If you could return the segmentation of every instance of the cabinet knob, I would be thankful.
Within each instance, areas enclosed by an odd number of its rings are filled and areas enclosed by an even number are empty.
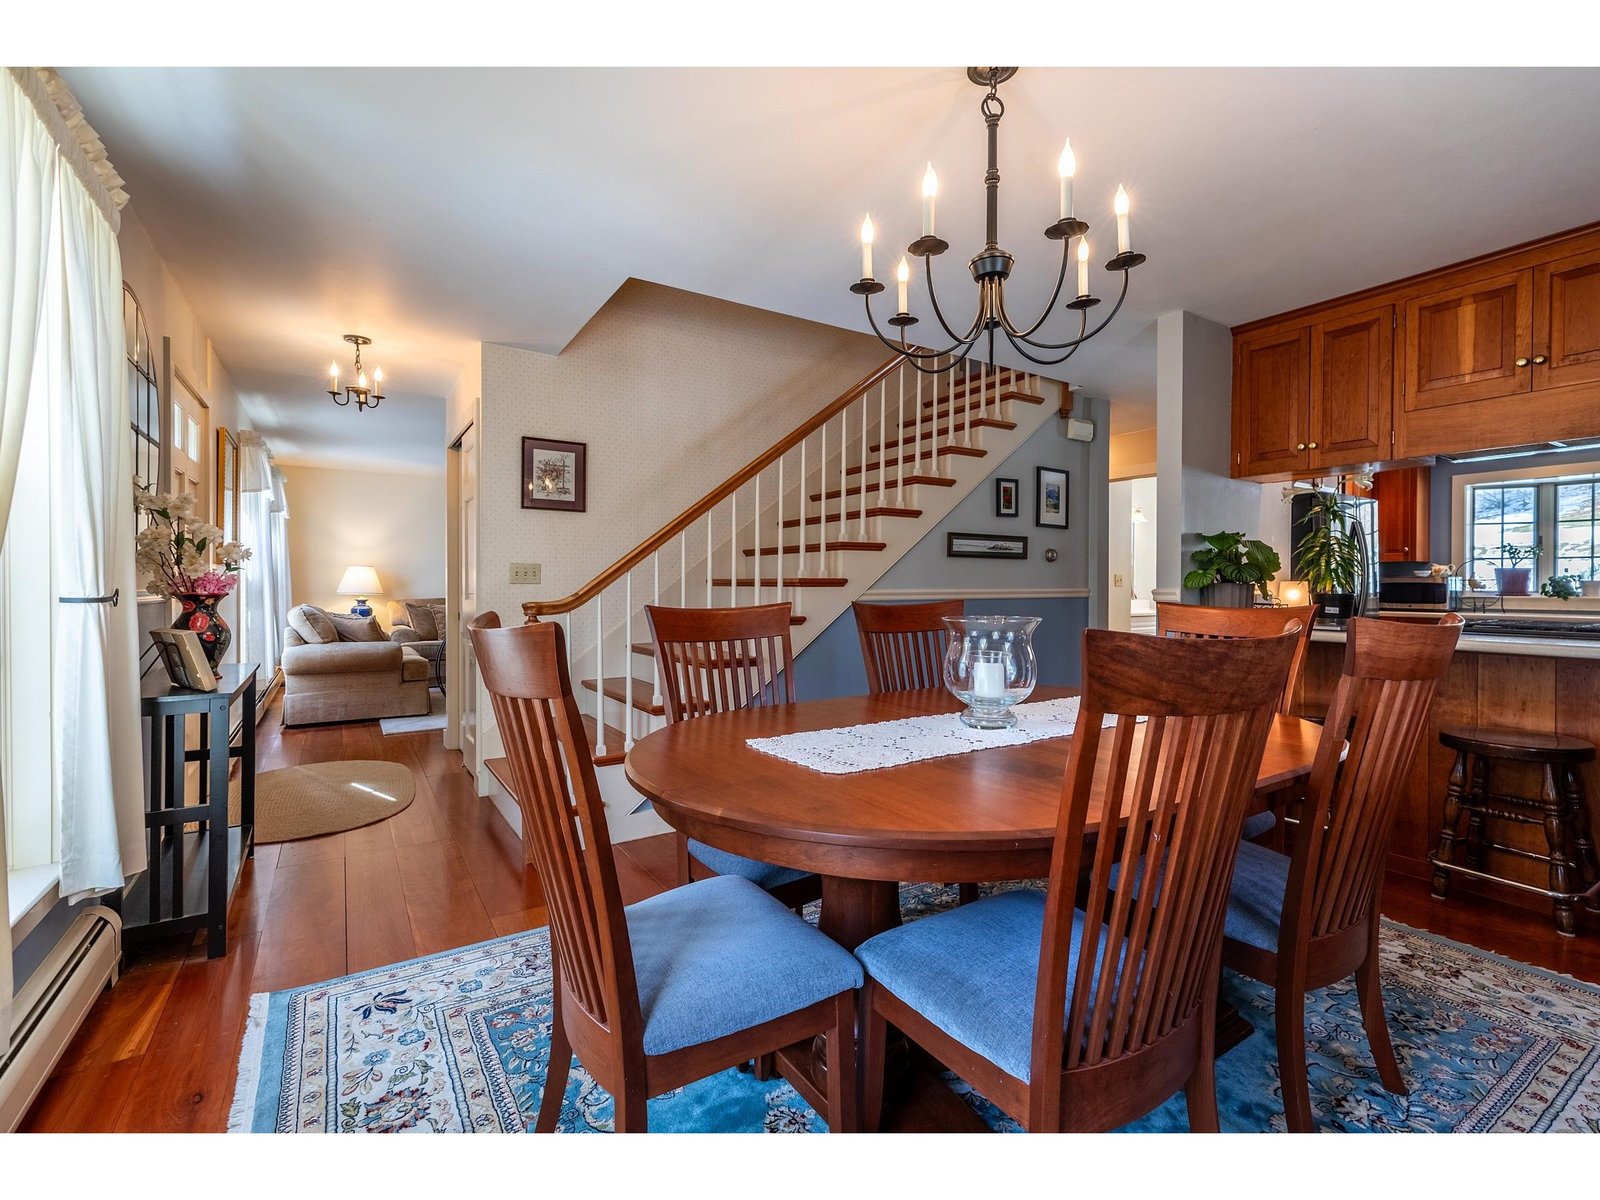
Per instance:
[[[1533,357],[1532,362],[1536,365],[1541,365],[1548,361],[1546,355],[1540,354]]]
[[[1526,357],[1518,357],[1515,361],[1515,366],[1519,368],[1525,367],[1530,364],[1530,359]]]
[[[1313,441],[1308,444],[1308,449],[1314,449],[1318,448],[1318,443],[1315,441]]]
[[[1296,445],[1296,451],[1303,451],[1307,449],[1307,443],[1301,442]]]

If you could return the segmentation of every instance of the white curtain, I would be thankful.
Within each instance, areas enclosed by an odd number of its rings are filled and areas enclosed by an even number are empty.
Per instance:
[[[124,339],[121,261],[116,236],[100,202],[73,171],[58,170],[51,270],[60,274],[47,289],[43,340],[50,364],[51,438],[57,469],[52,489],[56,590],[63,598],[120,596],[119,603],[65,603],[59,606],[55,671],[58,809],[60,816],[60,894],[75,899],[120,888],[126,877],[144,869],[142,748],[138,693],[131,444]]]
[[[264,687],[277,670],[281,658],[283,631],[289,607],[287,574],[286,509],[282,499],[281,473],[272,466],[268,448],[258,433],[245,429],[240,435],[241,541],[253,551],[242,573],[240,608],[244,615],[245,659],[260,664],[259,684]]]
[[[15,73],[0,71],[0,356],[0,538],[10,512],[33,368],[46,271],[57,160],[55,144]],[[7,1054],[11,1030],[12,956],[7,890],[4,885],[7,865],[4,822],[0,820],[0,1060]]]

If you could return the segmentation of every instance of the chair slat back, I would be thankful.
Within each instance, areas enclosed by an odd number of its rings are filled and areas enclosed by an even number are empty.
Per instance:
[[[1343,670],[1324,726],[1301,820],[1291,847],[1292,862],[1283,918],[1284,939],[1330,936],[1366,919],[1380,887],[1389,838],[1402,791],[1427,728],[1431,707],[1451,662],[1464,622],[1458,614],[1449,614],[1436,624],[1354,618],[1348,623]]]
[[[584,726],[572,690],[562,629],[558,624],[541,622],[501,629],[497,614],[489,612],[471,622],[469,630],[483,683],[490,696],[538,873],[548,909],[555,962],[564,986],[563,993],[596,1023],[623,1037],[643,1036],[636,981],[607,824]]]
[[[1317,609],[1315,605],[1266,608],[1220,607],[1163,602],[1157,602],[1157,635],[1164,637],[1193,637],[1222,639],[1279,636],[1290,619],[1300,623],[1301,633],[1279,707],[1281,712],[1292,713],[1295,693],[1304,663]]]
[[[646,607],[661,679],[661,689],[670,722],[743,708],[795,702],[790,627],[791,605],[786,603],[726,609]]]
[[[1219,970],[1220,941],[1240,824],[1250,801],[1299,628],[1231,645],[1212,639],[1158,639],[1091,628],[1083,637],[1084,689],[1068,759],[1050,879],[1035,1017],[1032,1087],[1072,1069],[1093,1066],[1151,1046],[1195,1016]],[[1084,877],[1085,933],[1070,996],[1066,994],[1067,954],[1075,900]],[[1100,833],[1086,846],[1083,834],[1091,810],[1100,813]]]
[[[869,694],[943,687],[943,659],[952,635],[941,618],[963,616],[964,604],[959,600],[896,605],[855,602],[852,606],[858,629],[867,678]]]

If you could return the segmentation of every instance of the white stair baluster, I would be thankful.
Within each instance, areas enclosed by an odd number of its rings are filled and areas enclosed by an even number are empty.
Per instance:
[[[980,416],[987,417],[987,395],[988,373],[987,364],[980,363],[980,376],[978,401],[980,406]],[[968,423],[969,443],[970,445],[970,425],[971,419],[969,414]]]
[[[651,659],[652,683],[652,704],[659,706],[662,699],[660,685],[659,662],[653,653]],[[652,561],[654,580],[654,604],[660,607],[661,599],[660,572],[659,560],[660,549],[652,553]],[[632,651],[630,639],[630,655]]]
[[[632,568],[630,567],[625,577],[624,599],[625,603],[624,644],[624,657],[625,669],[623,673],[624,707],[626,723],[624,727],[624,752],[633,747],[636,714],[632,701],[634,677],[632,639]]]
[[[759,470],[755,476],[753,494],[753,544],[755,569],[754,580],[754,604],[760,605],[762,601],[761,517],[761,474]]]
[[[713,520],[714,510],[707,512],[706,525],[706,591],[705,608],[713,607]]]
[[[847,493],[848,433],[848,405],[841,413],[839,481],[840,485],[839,535],[841,539],[847,535],[846,523],[848,510]]]
[[[916,423],[915,428],[915,447],[914,474],[920,467],[922,452],[922,431],[923,427],[922,408],[922,391],[923,373],[919,371],[916,375],[915,404]],[[933,376],[934,382],[933,394],[936,402],[937,388],[937,376]],[[903,506],[903,495],[900,500]]]
[[[808,480],[806,462],[807,438],[803,437],[800,444],[799,475],[800,473],[799,502],[799,560],[797,578],[804,578],[806,570],[806,541],[807,535],[806,516]]]
[[[895,433],[897,464],[896,491],[898,504],[903,491],[904,458],[905,456],[903,426],[903,407],[905,396],[905,373],[907,368],[902,366],[897,373],[897,403]]]
[[[688,607],[686,550],[687,534],[687,525],[679,535],[680,545],[680,574],[679,603],[681,607]]]
[[[730,498],[730,581],[729,588],[730,594],[729,607],[739,607],[738,570],[737,566],[738,546],[737,504],[738,490],[736,486]]]
[[[784,489],[784,455],[780,454],[777,466],[777,510],[776,521],[777,525],[775,591],[774,600],[781,600],[784,579],[785,535],[783,523]]]
[[[826,420],[821,427],[821,442],[818,463],[819,489],[819,548],[818,571],[822,569],[822,553],[826,543],[826,534],[827,512],[826,493],[827,425]]]
[[[604,591],[595,597],[596,613],[596,706],[595,710],[596,724],[595,757],[605,756],[607,749],[605,739],[606,726],[605,719],[605,678],[603,666],[603,641],[604,637],[603,606]]]
[[[859,423],[860,429],[860,443],[861,447],[860,458],[861,471],[860,476],[860,506],[858,512],[858,539],[864,537],[865,512],[866,512],[869,439],[867,433],[867,399],[864,394],[859,403],[860,413]],[[882,473],[880,465],[879,476],[881,483]]]
[[[887,465],[889,450],[885,431],[886,380],[880,384],[878,433],[880,438],[879,469],[879,496],[881,502],[885,497],[887,485]],[[896,458],[898,463],[898,448],[896,448]]]

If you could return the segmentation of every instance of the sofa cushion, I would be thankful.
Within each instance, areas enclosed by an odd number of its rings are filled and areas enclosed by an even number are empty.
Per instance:
[[[423,602],[407,601],[404,605],[409,626],[424,640],[435,640],[438,636],[432,605]]]
[[[338,632],[326,613],[315,605],[303,604],[291,609],[287,617],[289,626],[306,644],[313,645],[333,643],[340,640]]]
[[[378,643],[356,643],[342,642],[325,645],[308,645],[286,648],[282,657],[283,669],[286,677],[299,675],[312,676],[387,672],[393,674],[398,685],[403,667],[403,647],[386,641]]]
[[[431,668],[429,661],[410,647],[402,647],[401,673],[403,681],[425,681],[430,679]]]
[[[362,617],[349,614],[324,613],[325,619],[334,627],[339,641],[354,642],[384,642],[388,640],[375,617],[371,616]]]

